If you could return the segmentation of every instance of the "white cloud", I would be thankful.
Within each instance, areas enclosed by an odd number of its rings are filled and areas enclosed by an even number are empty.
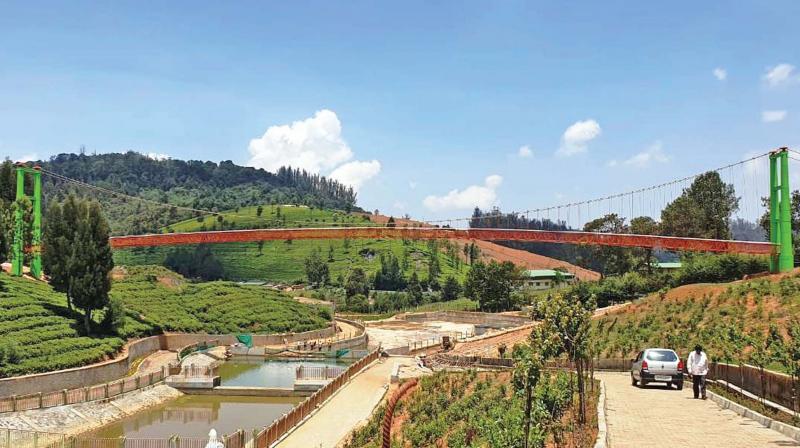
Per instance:
[[[38,160],[39,158],[37,153],[29,153],[23,155],[15,160],[15,162],[26,162]]]
[[[570,156],[585,152],[588,147],[588,143],[600,135],[602,131],[598,122],[592,119],[581,121],[577,121],[566,129],[562,137],[562,142],[556,154],[560,156]]]
[[[486,177],[483,185],[472,185],[462,190],[454,189],[443,196],[428,195],[423,201],[423,205],[430,210],[437,211],[456,209],[469,209],[474,207],[487,208],[494,204],[496,200],[496,189],[501,185],[503,178],[498,175],[494,174]]]
[[[715,78],[720,81],[723,81],[727,79],[727,72],[724,68],[717,67],[712,72]]]
[[[365,182],[374,177],[381,171],[381,164],[377,159],[370,161],[352,161],[339,166],[332,172],[329,177],[351,187],[357,192]]]
[[[168,154],[160,153],[149,152],[144,155],[148,158],[159,161],[171,159],[172,158]]]
[[[607,167],[615,167],[618,165],[618,161],[615,159],[611,159],[613,160],[609,160],[606,164]]]
[[[325,109],[315,112],[313,117],[287,125],[270,126],[262,137],[250,140],[249,151],[251,155],[249,165],[274,171],[283,166],[290,166],[303,169],[315,173],[325,170],[332,169],[341,164],[350,160],[353,156],[353,152],[341,135],[341,124],[336,114],[332,111]]]
[[[762,121],[766,123],[777,122],[781,121],[785,119],[787,115],[787,110],[767,110],[762,112]]]
[[[414,189],[416,189],[417,185],[418,185],[416,181],[409,181],[408,184],[409,188],[413,190]]]
[[[518,150],[518,156],[522,158],[529,158],[533,155],[532,151],[528,145],[523,145],[525,146],[521,146]]]
[[[313,174],[331,170],[328,177],[350,186],[357,192],[366,181],[378,175],[382,167],[378,160],[364,161],[352,160],[354,153],[342,136],[342,125],[334,111],[323,109],[316,112],[312,117],[285,125],[270,126],[262,137],[251,140],[248,148],[251,155],[248,165],[274,171],[283,166],[305,169]]]
[[[401,201],[397,201],[393,203],[393,208],[397,210],[401,210],[401,211],[406,209],[407,205],[405,202]]]
[[[793,74],[795,68],[792,64],[783,63],[769,68],[763,78],[771,86],[777,86],[788,82],[794,79]]]
[[[665,163],[669,161],[669,157],[664,152],[662,142],[659,141],[655,142],[643,151],[631,157],[623,162],[625,165],[638,167],[641,168],[648,166],[652,163]]]

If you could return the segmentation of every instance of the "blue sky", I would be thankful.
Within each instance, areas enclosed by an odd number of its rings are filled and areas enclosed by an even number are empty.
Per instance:
[[[133,150],[185,159],[228,160],[270,168],[287,160],[358,185],[360,206],[389,214],[436,218],[469,215],[472,206],[498,204],[504,209],[524,209],[588,198],[692,174],[780,146],[800,147],[800,82],[800,1],[672,2],[656,5],[640,2],[187,2],[2,2],[0,18],[0,153],[16,159],[76,151],[81,145],[98,152]]]

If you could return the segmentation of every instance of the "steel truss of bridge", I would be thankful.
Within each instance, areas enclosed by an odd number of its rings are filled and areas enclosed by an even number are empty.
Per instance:
[[[779,246],[775,243],[628,234],[599,233],[587,232],[531,230],[478,228],[472,229],[461,229],[426,227],[336,227],[332,228],[294,228],[212,231],[118,236],[109,238],[113,249],[140,247],[265,241],[276,240],[357,239],[440,239],[536,242],[649,248],[676,251],[695,251],[771,255],[778,254]]]

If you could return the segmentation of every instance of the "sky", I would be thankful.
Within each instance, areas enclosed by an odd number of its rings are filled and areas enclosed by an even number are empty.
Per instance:
[[[800,1],[670,2],[392,2],[208,2],[204,1],[0,2],[0,153],[15,160],[44,159],[61,152],[116,152],[133,150],[159,157],[227,161],[273,170],[282,165],[297,166],[335,178],[358,189],[359,206],[383,213],[429,219],[468,216],[474,206],[519,210],[553,205],[619,192],[702,172],[783,146],[800,148]]]

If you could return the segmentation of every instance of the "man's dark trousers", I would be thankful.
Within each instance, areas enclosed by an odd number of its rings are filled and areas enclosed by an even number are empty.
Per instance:
[[[696,399],[702,396],[704,400],[706,397],[706,387],[705,383],[706,377],[705,375],[693,375],[692,377],[694,398]]]

